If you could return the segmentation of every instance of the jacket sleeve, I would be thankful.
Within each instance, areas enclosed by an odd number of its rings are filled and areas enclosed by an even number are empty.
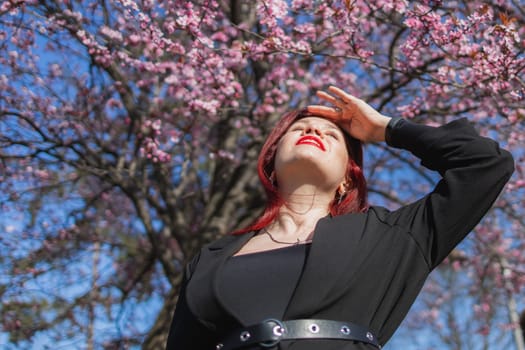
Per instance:
[[[191,311],[188,306],[186,298],[186,287],[189,280],[194,266],[197,262],[198,256],[196,256],[186,267],[183,275],[183,279],[173,319],[171,324],[166,347],[166,350],[197,350],[214,349],[217,342],[215,333],[211,331],[201,324]]]
[[[387,143],[391,146],[408,150],[420,159],[424,167],[439,172],[442,178],[432,192],[420,200],[397,210],[389,214],[388,221],[393,225],[402,225],[413,237],[422,250],[430,269],[435,268],[452,250],[478,223],[490,208],[510,177],[514,169],[514,162],[510,153],[500,148],[494,140],[479,136],[466,119],[460,119],[437,128],[413,123],[403,119],[395,119],[387,129]]]

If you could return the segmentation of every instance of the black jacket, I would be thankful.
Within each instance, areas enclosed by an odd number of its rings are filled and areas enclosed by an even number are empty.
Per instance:
[[[379,338],[382,345],[390,338],[405,316],[430,273],[474,227],[491,206],[513,172],[513,160],[511,155],[492,140],[479,136],[464,118],[437,128],[420,125],[401,120],[389,133],[387,141],[390,146],[408,150],[420,159],[425,167],[439,172],[442,178],[433,191],[418,201],[393,211],[373,206],[365,213],[322,218],[317,224],[311,249],[302,275],[286,310],[284,319],[309,318],[343,320],[369,327]],[[237,251],[253,236],[254,232],[236,236],[229,235],[202,248],[199,255],[186,267],[183,285],[169,335],[167,350],[187,350],[213,349],[224,331],[244,325],[242,318],[226,308],[217,293],[217,276],[227,258]],[[363,343],[343,344],[337,341],[309,340],[283,344],[281,349],[342,349],[372,349]]]

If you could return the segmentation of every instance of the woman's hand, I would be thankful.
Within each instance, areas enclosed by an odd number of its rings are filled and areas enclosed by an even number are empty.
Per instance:
[[[338,124],[348,133],[353,137],[364,142],[377,142],[385,140],[385,130],[387,125],[391,118],[381,114],[372,107],[362,100],[353,96],[334,86],[329,86],[328,92],[318,91],[317,96],[333,105],[333,107],[322,106],[318,105],[309,105],[307,108],[309,112],[331,120]]]

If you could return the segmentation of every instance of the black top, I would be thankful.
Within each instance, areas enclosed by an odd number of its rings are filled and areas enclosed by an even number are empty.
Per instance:
[[[283,319],[284,313],[303,269],[311,244],[307,243],[260,252],[235,256],[228,259],[225,264],[218,282],[218,292],[227,308],[242,316],[247,325],[253,325],[270,318]],[[355,342],[351,341],[335,340],[329,339],[327,345],[322,347],[323,350],[328,346],[337,346],[337,350],[354,349]],[[283,341],[272,348],[256,346],[243,347],[243,350],[261,350],[282,349],[298,341]],[[324,344],[327,340],[318,340]],[[283,284],[282,281],[289,281]]]
[[[282,248],[231,257],[226,263],[219,278],[218,291],[228,309],[232,309],[243,317],[249,325],[255,324],[269,318],[282,319],[287,305],[302,271],[307,253],[310,244],[300,244]],[[290,283],[279,283],[284,280]]]
[[[385,344],[397,328],[410,308],[429,274],[474,227],[491,206],[512,174],[514,163],[511,155],[492,140],[479,136],[466,119],[461,119],[437,128],[416,124],[403,120],[392,126],[388,144],[409,151],[421,160],[424,166],[439,173],[442,178],[433,190],[421,199],[392,211],[373,205],[367,212],[328,217],[319,220],[315,229],[312,244],[302,273],[293,287],[294,291],[283,315],[283,320],[310,318],[352,322],[368,329],[378,337],[381,344]],[[219,287],[226,263],[256,232],[250,232],[242,235],[228,235],[202,248],[186,267],[180,293],[167,344],[169,350],[212,350],[229,329],[248,326],[246,316],[226,303]],[[344,342],[333,340],[302,340],[283,344],[281,348],[289,350],[354,350],[375,349],[371,344]],[[279,284],[294,284],[282,279]]]

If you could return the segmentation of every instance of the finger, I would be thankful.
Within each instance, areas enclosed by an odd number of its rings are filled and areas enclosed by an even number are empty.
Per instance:
[[[319,98],[333,104],[338,104],[339,100],[333,96],[329,94],[324,91],[317,91],[316,94]]]
[[[337,112],[337,116],[333,118],[341,119],[343,112],[348,106],[346,102],[323,91],[318,91],[317,94],[318,97],[334,105],[336,107],[329,107],[331,108],[335,108]]]
[[[341,110],[338,108],[324,106],[318,105],[308,105],[307,108],[308,112],[324,117],[331,119],[340,119],[341,115]]]
[[[356,98],[352,95],[347,93],[343,90],[335,86],[330,86],[328,89],[329,91],[335,95],[341,100],[346,103],[355,103]]]

